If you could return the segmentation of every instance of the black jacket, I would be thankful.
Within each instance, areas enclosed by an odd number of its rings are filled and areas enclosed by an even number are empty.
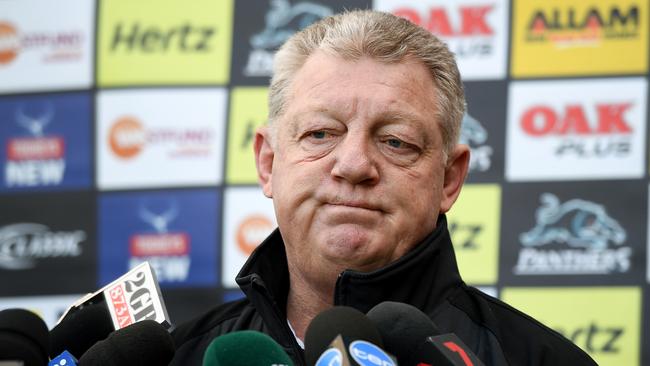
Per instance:
[[[561,335],[512,307],[465,284],[459,275],[445,217],[441,215],[436,229],[408,254],[382,269],[369,273],[344,271],[337,280],[334,298],[335,305],[351,306],[365,312],[383,301],[397,301],[411,304],[428,314],[441,331],[458,335],[487,366],[494,365],[528,366],[539,365],[566,366],[597,365],[588,355]],[[297,365],[305,365],[303,352],[296,342],[286,320],[286,304],[289,280],[284,244],[277,229],[257,249],[242,268],[236,280],[246,295],[245,299],[220,305],[202,316],[177,327],[173,334],[177,349],[172,365],[201,365],[204,351],[215,337],[233,331],[251,329],[267,333],[280,344]]]

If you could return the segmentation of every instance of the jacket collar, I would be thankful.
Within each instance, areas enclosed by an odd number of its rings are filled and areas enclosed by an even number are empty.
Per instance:
[[[392,301],[409,303],[426,312],[431,312],[446,298],[446,294],[462,282],[458,270],[445,216],[440,214],[435,230],[410,252],[403,257],[387,266],[372,272],[365,273],[347,270],[340,274],[336,284],[334,304],[354,307],[365,313],[376,305],[384,301]],[[274,315],[286,321],[286,304],[289,286],[289,278],[285,248],[280,232],[277,228],[254,252],[242,268],[236,280],[253,305],[265,317],[263,309],[268,308],[269,299],[275,309]]]

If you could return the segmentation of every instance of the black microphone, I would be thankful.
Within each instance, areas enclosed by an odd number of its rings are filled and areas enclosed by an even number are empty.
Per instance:
[[[109,313],[105,305],[101,303],[97,303],[81,307],[79,310],[68,314],[50,331],[50,342],[49,355],[53,358],[66,350],[78,359],[95,343],[104,339],[115,330]]]
[[[42,319],[32,312],[24,309],[7,309],[0,311],[0,363],[8,365],[41,366],[46,365],[49,359],[47,351],[49,343],[49,335],[47,326]]]
[[[382,302],[371,309],[367,314],[368,318],[374,323],[381,334],[387,350],[397,357],[400,366],[485,366],[477,357],[454,333],[442,334],[428,316],[414,306],[396,302]]]
[[[305,337],[305,356],[308,365],[365,365],[371,363],[387,366],[396,365],[391,356],[382,350],[383,344],[380,333],[370,319],[361,312],[351,307],[335,306],[317,315],[308,326]]]
[[[123,328],[112,333],[104,340],[97,342],[84,353],[79,360],[79,366],[89,366],[100,365],[104,366],[157,365],[168,365],[175,353],[175,347],[171,336],[164,326],[152,320],[144,320]]]

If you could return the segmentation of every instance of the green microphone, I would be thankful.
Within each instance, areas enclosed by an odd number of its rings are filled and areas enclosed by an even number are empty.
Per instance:
[[[229,333],[218,337],[213,340],[204,353],[203,366],[293,366],[293,362],[279,344],[267,335],[256,331],[247,330]]]

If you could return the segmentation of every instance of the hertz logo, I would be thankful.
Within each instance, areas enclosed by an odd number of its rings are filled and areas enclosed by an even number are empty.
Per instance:
[[[161,52],[166,52],[170,50],[179,50],[182,52],[196,52],[201,53],[210,51],[210,43],[216,31],[214,28],[194,26],[188,23],[167,29],[161,29],[155,26],[144,27],[137,23],[135,23],[129,26],[119,22],[114,29],[113,35],[110,48],[111,52],[116,52],[122,50],[129,52],[137,50],[148,53]]]

